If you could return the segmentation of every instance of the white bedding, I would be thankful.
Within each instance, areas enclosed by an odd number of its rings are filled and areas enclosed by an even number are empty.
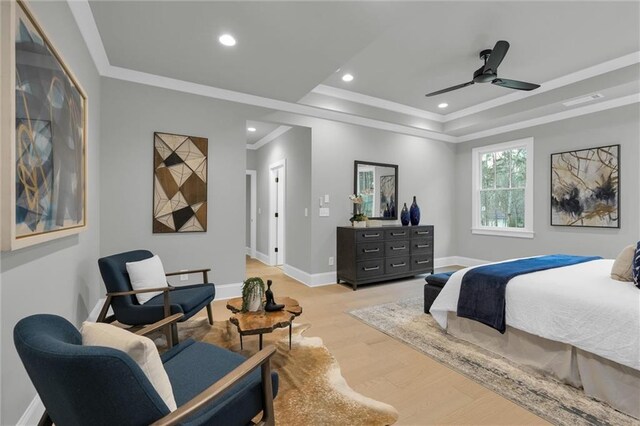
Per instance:
[[[509,281],[506,290],[506,325],[544,338],[566,343],[640,371],[640,291],[630,282],[620,282],[609,277],[614,260],[603,259],[584,263],[517,276]],[[434,302],[430,310],[433,317],[443,328],[447,329],[447,311],[456,312],[462,278],[469,267],[453,274]]]

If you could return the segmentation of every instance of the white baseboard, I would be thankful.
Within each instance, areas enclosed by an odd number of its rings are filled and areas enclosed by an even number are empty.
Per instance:
[[[269,256],[268,256],[265,254],[258,251],[256,251],[254,258],[258,260],[268,266],[271,266]]]
[[[234,283],[218,285],[215,286],[216,291],[216,295],[214,300],[224,300],[232,298],[239,297],[242,295],[242,287],[243,283]]]
[[[252,258],[256,258],[256,251],[254,250],[250,247],[245,247],[246,255],[251,257]]]
[[[287,264],[283,265],[283,273],[288,276],[310,287],[315,287],[327,285],[336,284],[336,271],[330,272],[314,274],[310,274],[306,272]]]
[[[44,412],[45,412],[45,408],[37,393],[36,395],[27,408],[21,417],[16,424],[16,426],[36,426],[41,418]]]
[[[487,263],[489,263],[489,261],[458,256],[452,256],[439,258],[434,259],[434,268],[440,268],[450,266],[455,266],[455,265],[467,267],[476,266]]]

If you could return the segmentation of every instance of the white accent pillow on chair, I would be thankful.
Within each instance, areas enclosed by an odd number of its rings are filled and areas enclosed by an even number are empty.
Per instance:
[[[83,346],[99,346],[113,348],[124,352],[132,358],[139,366],[159,395],[171,411],[175,411],[177,407],[170,382],[156,347],[152,340],[144,336],[137,335],[126,330],[107,323],[100,323],[84,322],[81,331]]]
[[[167,281],[162,263],[158,256],[154,255],[153,257],[135,262],[127,262],[126,267],[133,290],[139,290],[152,288],[167,287]],[[148,293],[135,294],[139,304],[143,304],[163,292],[150,292]]]

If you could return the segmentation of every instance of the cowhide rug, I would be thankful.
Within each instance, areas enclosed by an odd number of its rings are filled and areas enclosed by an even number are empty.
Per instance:
[[[279,329],[270,334],[264,334],[264,345],[275,344],[276,352],[271,359],[272,369],[279,374],[279,390],[274,404],[277,425],[392,425],[398,420],[398,412],[394,407],[367,397],[354,391],[342,376],[338,363],[319,337],[307,337],[302,334],[311,326],[307,325],[294,325],[291,350],[289,350],[288,329]],[[239,336],[235,326],[226,321],[215,321],[213,326],[209,325],[206,318],[198,316],[178,325],[179,337],[181,341],[188,338],[221,346],[249,357],[258,350],[258,336],[244,336],[244,350],[240,350]],[[163,334],[154,334],[152,337],[161,351],[166,347],[166,341]]]

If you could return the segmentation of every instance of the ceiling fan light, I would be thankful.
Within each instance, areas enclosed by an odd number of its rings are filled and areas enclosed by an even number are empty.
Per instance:
[[[438,103],[438,108],[443,109],[448,107],[448,103],[444,102],[439,104]]]

